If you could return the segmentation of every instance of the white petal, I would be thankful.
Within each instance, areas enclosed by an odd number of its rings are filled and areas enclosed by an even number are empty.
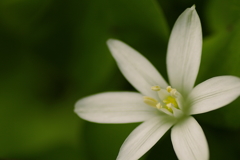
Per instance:
[[[180,92],[184,96],[193,88],[198,72],[201,58],[202,42],[202,36],[201,25],[200,20],[194,6],[187,9],[180,15],[175,24],[171,33],[171,34],[168,46],[167,59],[167,66],[170,84]]]
[[[195,119],[193,117],[189,117],[184,120],[179,123],[178,123],[172,128],[171,137],[174,149],[176,153],[179,160],[208,160],[209,158],[209,151],[207,141],[204,134],[202,129]]]
[[[75,105],[75,109],[74,111],[82,118],[89,121],[101,123],[124,123],[137,122],[141,122],[153,116],[154,115],[158,114],[158,110],[154,108],[147,105],[143,102],[143,97],[141,94],[132,92],[106,92],[108,93],[103,93],[90,96],[79,100]]]
[[[174,107],[172,107],[174,117],[178,118],[179,117],[183,115],[183,112],[181,110]]]
[[[139,91],[144,95],[146,96],[150,96],[156,99],[157,97],[157,93],[151,90],[151,87],[157,85],[164,88],[167,87],[167,84],[160,74],[148,60],[135,50],[121,41],[111,39],[107,41],[108,46],[120,69],[123,74],[130,83]]]
[[[240,94],[240,79],[236,77],[232,76],[218,76],[220,77],[215,77],[207,80],[201,83],[194,88],[190,94],[188,98],[190,109],[190,114],[197,114],[206,112],[217,109],[224,106],[228,104],[237,98]]]
[[[117,158],[119,160],[134,160],[138,159],[148,151],[165,133],[175,122],[170,116],[166,116],[162,117],[161,116],[157,116],[144,122],[135,129],[128,137],[123,144],[120,150],[119,154]]]

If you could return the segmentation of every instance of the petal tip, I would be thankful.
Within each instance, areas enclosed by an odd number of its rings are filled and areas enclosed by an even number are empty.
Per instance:
[[[74,107],[73,112],[76,113],[80,118],[81,116],[80,117],[81,109],[81,101],[83,99],[78,100],[74,105]]]
[[[118,40],[111,38],[109,39],[108,39],[106,43],[107,43],[108,47],[110,45],[113,45],[113,43],[118,41]]]
[[[196,6],[195,4],[189,9],[194,10],[195,10]]]

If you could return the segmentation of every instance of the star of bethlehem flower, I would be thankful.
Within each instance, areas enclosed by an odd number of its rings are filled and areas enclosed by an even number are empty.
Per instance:
[[[202,43],[202,34],[200,21],[194,5],[190,8],[187,8],[179,17],[175,23],[169,41],[167,53],[167,68],[169,79],[171,86],[166,82],[150,62],[135,50],[120,41],[112,39],[108,40],[107,44],[121,71],[126,78],[140,93],[134,92],[112,92],[96,94],[79,100],[75,106],[75,112],[82,118],[89,121],[100,123],[121,123],[142,122],[127,138],[121,147],[117,159],[122,160],[134,160],[138,159],[144,154],[171,128],[171,138],[176,155],[181,160],[205,160],[209,159],[209,151],[206,139],[202,129],[198,123],[191,115],[202,113],[217,109],[231,102],[239,96],[240,92],[240,79],[233,76],[220,76],[209,79],[193,87],[196,79],[200,64]]]

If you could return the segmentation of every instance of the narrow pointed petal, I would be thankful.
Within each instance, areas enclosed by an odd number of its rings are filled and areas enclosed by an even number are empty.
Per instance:
[[[119,67],[121,71],[127,80],[140,92],[144,95],[146,96],[150,96],[154,98],[158,98],[156,92],[152,91],[150,87],[158,85],[162,87],[167,87],[167,84],[160,74],[148,60],[135,50],[131,48],[131,47],[120,41],[112,39],[111,39],[107,41],[107,43],[109,48]]]
[[[190,94],[187,101],[189,101],[190,110],[190,114],[197,114],[206,112],[217,109],[224,106],[228,104],[237,98],[240,94],[240,79],[236,77],[232,76],[218,76],[220,77],[215,77],[207,80],[201,83],[194,88]]]
[[[127,138],[123,144],[118,155],[117,160],[136,160],[138,159],[148,151],[167,131],[175,122],[176,121],[172,119],[168,119],[172,117],[166,116],[162,117],[160,116],[156,116],[144,122],[135,129]]]
[[[185,95],[193,88],[198,72],[201,58],[202,42],[202,33],[200,20],[194,6],[187,9],[180,15],[175,24],[171,33],[171,34],[168,46],[167,57],[167,66],[170,84],[175,88],[182,94]]]
[[[147,105],[143,102],[143,97],[141,94],[132,92],[106,92],[108,93],[103,93],[90,96],[79,100],[75,105],[75,110],[74,110],[78,115],[80,117],[86,120],[99,123],[124,123],[137,122],[141,122],[157,114],[157,109],[151,107]]]
[[[209,158],[209,151],[207,141],[204,134],[202,129],[196,120],[192,117],[189,117],[184,120],[176,124],[172,129],[171,133],[171,137],[174,149],[179,160],[208,160]]]

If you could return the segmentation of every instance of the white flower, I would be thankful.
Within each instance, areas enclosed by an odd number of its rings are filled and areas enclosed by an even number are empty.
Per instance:
[[[130,92],[111,92],[98,94],[81,99],[75,104],[75,112],[82,118],[89,121],[100,123],[120,123],[143,122],[128,137],[123,144],[118,155],[117,159],[126,160],[135,160],[139,158],[144,154],[172,127],[171,132],[171,137],[174,149],[177,155],[180,160],[205,160],[209,159],[209,154],[208,145],[202,129],[195,119],[191,115],[202,113],[217,109],[231,102],[239,96],[240,92],[240,79],[233,76],[221,76],[212,78],[199,84],[193,88],[199,68],[201,56],[202,40],[201,24],[194,6],[187,9],[180,15],[175,24],[172,31],[169,42],[167,56],[167,69],[170,83],[172,87],[170,87],[149,61],[136,51],[120,41],[116,40],[108,40],[107,44],[121,71],[127,79],[140,93]]]

